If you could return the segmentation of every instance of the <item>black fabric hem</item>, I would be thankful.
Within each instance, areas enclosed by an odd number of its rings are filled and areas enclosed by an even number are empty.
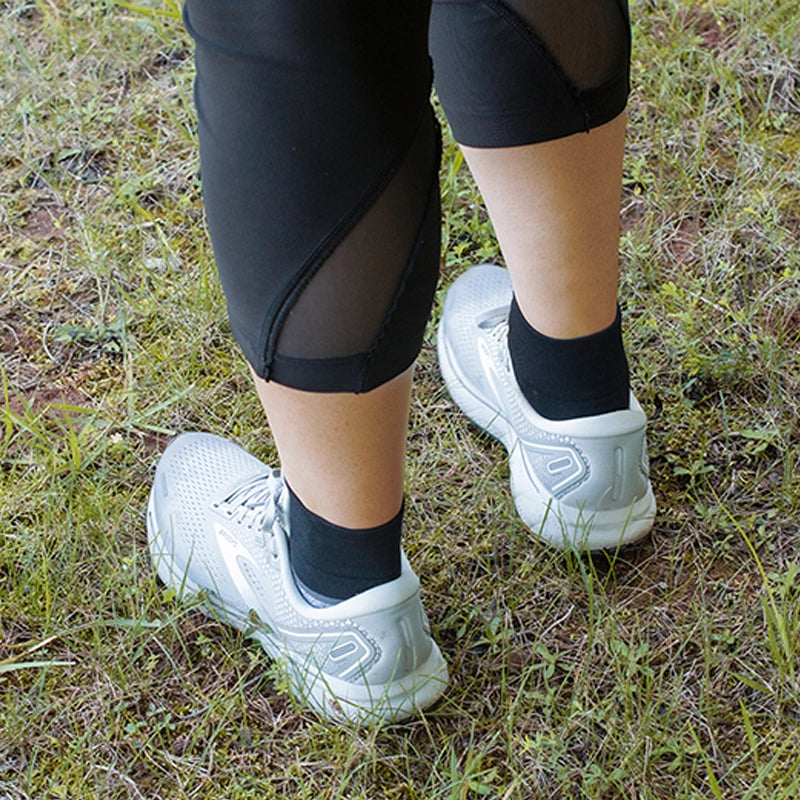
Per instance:
[[[469,147],[492,149],[530,145],[559,139],[579,133],[586,133],[611,121],[624,112],[627,106],[629,92],[627,74],[600,88],[581,92],[581,109],[571,103],[548,108],[534,107],[482,113],[473,109],[459,109],[448,106],[444,109],[455,139],[459,144]]]

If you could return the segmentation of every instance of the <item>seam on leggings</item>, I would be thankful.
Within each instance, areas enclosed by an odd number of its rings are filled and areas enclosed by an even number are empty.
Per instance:
[[[417,257],[423,238],[423,232],[434,204],[437,198],[438,186],[438,172],[442,154],[441,129],[439,124],[431,108],[430,113],[433,120],[436,145],[432,172],[424,210],[417,231],[413,246],[402,274],[401,279],[393,295],[392,302],[385,316],[382,324],[372,344],[368,350],[359,374],[359,390],[363,392],[366,381],[368,371],[372,364],[380,343],[384,337],[389,324],[407,284],[411,273],[415,266]]]
[[[589,110],[583,100],[582,92],[566,73],[558,60],[549,49],[547,45],[521,17],[499,0],[482,0],[484,5],[499,16],[512,26],[531,44],[540,50],[542,54],[557,74],[563,81],[569,90],[577,106],[584,118],[586,132],[591,131],[591,116]]]
[[[298,271],[296,280],[289,285],[276,297],[267,313],[258,341],[265,343],[260,348],[263,360],[262,378],[269,380],[270,368],[284,323],[294,304],[316,274],[337,247],[355,227],[384,191],[415,140],[424,117],[424,112],[420,116],[409,139],[392,157],[374,182],[324,239]]]

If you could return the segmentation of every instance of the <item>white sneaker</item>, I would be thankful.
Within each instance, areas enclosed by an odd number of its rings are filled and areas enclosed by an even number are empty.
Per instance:
[[[296,589],[288,558],[286,521],[287,491],[279,472],[270,469],[234,444],[210,434],[183,434],[171,442],[158,464],[146,514],[150,552],[161,580],[185,599],[196,596],[205,612],[256,639],[271,657],[285,660],[293,695],[328,719],[349,719],[363,725],[382,720],[399,721],[434,703],[449,681],[445,663],[434,641],[420,600],[418,579],[403,556],[401,577],[322,610],[309,605]]]
[[[534,533],[555,546],[594,550],[613,548],[641,539],[653,527],[656,505],[649,479],[645,431],[647,418],[633,395],[628,410],[555,422],[539,415],[524,398],[514,375],[507,344],[508,314],[513,292],[508,271],[486,263],[469,269],[454,282],[447,294],[438,333],[438,349],[441,371],[451,396],[469,418],[488,433],[501,441],[509,453],[512,493],[519,516]]]

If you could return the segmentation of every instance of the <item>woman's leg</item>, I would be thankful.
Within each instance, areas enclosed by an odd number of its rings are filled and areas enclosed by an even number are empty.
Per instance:
[[[424,0],[371,4],[347,2],[238,3],[228,9],[226,26],[217,25],[220,4],[214,0],[189,0],[186,19],[197,40],[198,77],[197,90],[205,202],[216,260],[227,298],[233,330],[251,366],[290,490],[290,517],[304,522],[294,526],[290,557],[302,586],[334,601],[399,574],[405,442],[412,363],[420,346],[438,275],[438,132],[429,103],[431,76],[427,47],[429,3]],[[336,540],[355,530],[386,541],[378,551],[339,552]]]
[[[440,242],[438,193],[439,131],[429,102],[431,73],[426,44],[430,0],[335,0],[187,0],[184,19],[196,42],[196,89],[205,208],[233,331],[249,363],[278,448],[283,474],[278,475],[219,437],[184,436],[174,440],[159,463],[148,514],[151,550],[163,579],[180,590],[201,588],[212,612],[256,636],[269,653],[287,658],[294,691],[328,717],[402,718],[431,703],[442,692],[448,672],[428,629],[419,598],[419,584],[400,550],[405,442],[412,364],[420,347],[437,280]]]
[[[431,43],[435,57],[437,89],[486,203],[514,282],[515,296],[526,319],[544,335],[561,338],[585,336],[609,326],[615,319],[618,272],[619,207],[625,134],[624,108],[627,98],[630,37],[626,1],[617,0],[475,0],[468,3],[435,0]]]
[[[463,148],[468,164],[480,187],[513,280],[515,295],[526,320],[544,336],[562,339],[576,338],[599,332],[613,324],[617,310],[619,212],[625,130],[625,113],[600,127],[552,141],[510,148]]]
[[[280,454],[282,469],[288,484],[309,510],[339,526],[354,529],[372,528],[381,525],[396,516],[401,508],[404,489],[405,450],[412,372],[410,368],[398,376],[373,390],[362,394],[305,392],[256,378],[255,383]]]
[[[432,42],[439,95],[491,214],[511,277],[499,270],[476,269],[457,281],[447,299],[439,337],[443,371],[452,395],[473,420],[502,440],[511,452],[512,486],[520,515],[534,531],[553,543],[603,547],[638,538],[650,528],[654,506],[644,463],[644,416],[630,405],[627,365],[617,307],[619,211],[629,62],[629,29],[626,2],[611,0],[434,0]]]

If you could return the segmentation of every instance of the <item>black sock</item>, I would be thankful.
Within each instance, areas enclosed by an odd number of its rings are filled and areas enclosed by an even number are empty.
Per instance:
[[[509,352],[519,386],[526,399],[540,415],[553,420],[562,420],[601,414],[629,408],[629,382],[628,363],[622,341],[620,310],[610,327],[594,334],[574,339],[554,339],[543,335],[530,326],[513,297],[509,317]]]
[[[400,548],[403,508],[388,522],[375,528],[351,529],[334,525],[306,508],[289,486],[289,541],[290,561],[299,587],[308,600],[316,605],[329,605],[351,597],[368,589],[399,577],[401,571]]]

